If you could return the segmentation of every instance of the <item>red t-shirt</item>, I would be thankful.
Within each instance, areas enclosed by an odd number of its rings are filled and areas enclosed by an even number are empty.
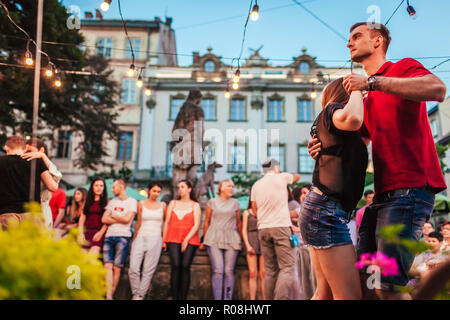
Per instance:
[[[425,102],[417,102],[405,99],[398,96],[379,91],[371,91],[364,100],[364,124],[361,131],[362,135],[371,139],[372,143],[375,192],[379,194],[383,192],[399,189],[428,187],[438,192],[447,188],[441,170],[428,119],[427,111]],[[431,73],[422,64],[412,58],[406,58],[394,63],[386,61],[374,75],[403,78],[423,76]]]
[[[53,218],[53,222],[55,222],[58,212],[59,209],[64,209],[66,205],[66,195],[64,191],[62,189],[58,188],[52,195],[51,199],[50,200],[49,205],[51,209]]]

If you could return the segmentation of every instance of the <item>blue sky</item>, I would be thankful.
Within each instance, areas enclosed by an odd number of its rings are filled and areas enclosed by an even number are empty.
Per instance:
[[[121,0],[122,10],[125,19],[137,19],[152,20],[157,16],[164,20],[166,15],[173,18],[173,27],[175,31],[178,54],[191,54],[194,50],[204,54],[208,46],[212,47],[215,54],[228,58],[238,57],[240,52],[242,37],[246,15],[251,0]],[[260,18],[257,22],[249,21],[243,53],[243,59],[251,54],[250,48],[256,49],[263,45],[261,55],[270,59],[289,59],[300,54],[302,48],[306,47],[310,55],[317,57],[319,63],[328,66],[342,66],[345,62],[323,60],[349,60],[349,53],[346,47],[346,42],[315,19],[302,8],[290,0],[259,0]],[[409,0],[417,12],[417,19],[413,20],[407,15],[405,1],[388,24],[392,37],[392,41],[387,55],[387,59],[399,59],[404,57],[450,57],[450,0]],[[371,4],[380,7],[381,23],[385,22],[402,0],[298,0],[306,7],[344,36],[348,37],[348,29],[354,22],[365,21],[371,16],[366,11]],[[65,6],[78,5],[82,11],[95,11],[103,0],[62,0]],[[432,70],[450,87],[450,61]],[[110,10],[103,15],[105,19],[119,19],[117,0],[113,0]],[[426,67],[430,68],[445,60],[444,58],[418,59]],[[178,56],[179,65],[191,65],[192,57]],[[272,65],[288,64],[290,62],[273,60]],[[226,64],[232,60],[224,60]]]

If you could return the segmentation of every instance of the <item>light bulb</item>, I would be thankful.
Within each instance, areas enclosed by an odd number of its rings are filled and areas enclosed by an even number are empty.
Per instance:
[[[145,93],[146,96],[150,96],[151,94],[151,89],[150,88],[146,88]]]
[[[255,4],[250,15],[251,20],[253,21],[257,21],[259,18],[259,9],[258,5]]]
[[[224,95],[226,99],[230,98],[231,95],[228,89],[227,90],[224,94]]]
[[[105,0],[105,2],[104,0],[100,6],[101,10],[103,11],[107,11],[111,8],[110,7],[111,0],[107,1]]]
[[[60,86],[61,88],[62,83],[60,79],[56,79],[54,83],[55,86],[59,88]]]
[[[128,75],[129,77],[133,77],[135,73],[135,68],[134,64],[131,64],[129,69],[128,71]]]
[[[317,93],[314,91],[312,91],[310,96],[311,96],[312,99],[315,99],[317,97]]]
[[[45,73],[46,76],[50,78],[51,77],[53,76],[53,69],[50,65],[46,70]]]
[[[33,61],[31,53],[28,51],[27,50],[25,57],[25,63],[30,66],[33,65],[34,61]]]
[[[238,83],[240,80],[240,71],[241,70],[237,69],[234,76],[233,77],[233,81],[234,83]]]
[[[136,86],[140,88],[143,86],[143,82],[141,77],[140,75],[136,83]]]
[[[239,88],[239,84],[236,82],[235,81],[232,85],[232,87],[235,91],[236,90]]]
[[[417,14],[414,8],[412,7],[414,6],[408,5],[407,10],[407,11],[409,15],[413,20],[417,19]]]

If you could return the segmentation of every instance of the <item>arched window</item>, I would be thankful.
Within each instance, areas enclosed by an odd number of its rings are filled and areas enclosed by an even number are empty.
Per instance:
[[[207,73],[211,73],[215,71],[215,65],[213,61],[209,60],[204,63],[204,71]]]
[[[308,74],[310,71],[310,65],[306,62],[301,62],[299,65],[299,70],[301,74]]]

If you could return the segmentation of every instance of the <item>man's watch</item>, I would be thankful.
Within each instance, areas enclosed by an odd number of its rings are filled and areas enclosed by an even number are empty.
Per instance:
[[[374,91],[375,89],[376,84],[377,80],[375,76],[370,76],[367,78],[368,86],[368,91]]]

